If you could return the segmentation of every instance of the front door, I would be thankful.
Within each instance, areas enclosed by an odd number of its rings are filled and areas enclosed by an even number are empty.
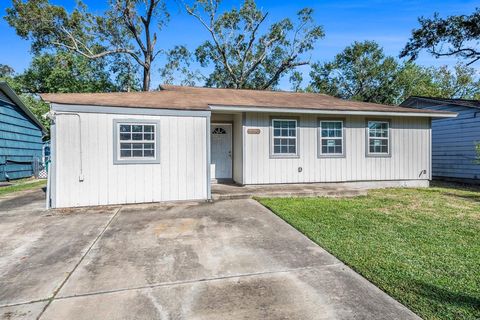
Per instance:
[[[232,124],[211,124],[211,179],[232,179]]]

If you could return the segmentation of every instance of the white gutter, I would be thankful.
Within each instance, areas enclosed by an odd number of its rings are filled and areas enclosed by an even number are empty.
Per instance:
[[[213,111],[224,111],[247,112],[282,113],[307,114],[320,114],[343,115],[355,115],[378,116],[390,116],[413,117],[445,118],[452,118],[457,117],[457,113],[443,113],[411,112],[390,112],[368,111],[356,111],[334,110],[298,109],[300,108],[281,108],[259,107],[248,107],[220,105],[210,105],[209,108]]]

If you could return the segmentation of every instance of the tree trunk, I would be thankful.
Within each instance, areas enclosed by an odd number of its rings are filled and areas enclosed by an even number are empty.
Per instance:
[[[142,90],[145,91],[149,91],[150,87],[150,66],[147,66],[143,68],[143,85]]]

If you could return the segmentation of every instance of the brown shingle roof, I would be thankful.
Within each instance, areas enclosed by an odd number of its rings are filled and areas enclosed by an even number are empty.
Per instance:
[[[408,108],[345,100],[318,93],[305,93],[273,91],[222,89],[164,85],[162,91],[140,92],[96,93],[75,93],[41,94],[42,99],[48,102],[60,104],[87,105],[121,107],[169,109],[192,110],[208,110],[210,106],[225,106],[275,108],[287,108],[321,110],[361,111],[423,113],[441,113],[436,111],[419,110]]]

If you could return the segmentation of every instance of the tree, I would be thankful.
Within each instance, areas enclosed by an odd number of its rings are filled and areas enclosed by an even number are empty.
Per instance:
[[[17,77],[22,87],[22,92],[35,93],[68,92],[101,92],[118,91],[118,87],[110,80],[110,74],[107,69],[107,62],[103,59],[92,60],[76,54],[66,51],[59,51],[55,54],[51,53],[46,53],[35,56],[30,65],[25,72]]]
[[[22,89],[22,85],[18,77],[14,73],[13,69],[9,69],[12,71],[7,74],[0,72],[0,81],[4,81],[8,83],[13,90],[15,91],[22,101],[30,110],[49,132],[50,125],[50,121],[44,118],[43,115],[49,111],[49,107],[47,103],[43,102],[40,98],[32,94],[23,92]],[[48,131],[47,134],[48,137]]]
[[[34,54],[46,49],[57,48],[67,49],[89,59],[99,59],[107,56],[118,55],[127,55],[137,63],[143,70],[143,81],[142,89],[145,91],[149,90],[152,64],[158,55],[164,51],[156,49],[157,39],[157,33],[166,23],[169,17],[163,0],[111,0],[109,9],[102,15],[95,15],[87,11],[87,7],[79,0],[76,8],[69,14],[63,7],[50,4],[48,0],[12,0],[12,7],[7,8],[6,20],[22,38],[31,40]]]
[[[408,42],[402,51],[399,57],[410,57],[410,59],[415,60],[421,51],[425,50],[432,55],[437,58],[445,56],[456,56],[466,60],[468,65],[480,60],[480,49],[478,46],[480,38],[480,9],[478,8],[470,15],[450,16],[446,18],[440,18],[437,12],[432,19],[428,19],[423,17],[419,18],[420,27],[412,31],[412,35]]]
[[[290,74],[289,81],[291,85],[291,91],[296,92],[301,92],[302,90],[301,86],[303,81],[303,76],[301,72],[298,71],[294,71]]]
[[[142,85],[141,81],[138,76],[139,72],[139,65],[124,55],[113,56],[113,61],[109,62],[111,76],[119,92],[120,91],[124,91],[128,92],[133,91],[138,91],[142,90]]]
[[[438,91],[431,96],[439,97],[443,97],[455,99],[474,99],[480,92],[480,81],[476,69],[464,65],[458,64],[452,70],[445,66],[438,68],[431,68],[433,82]]]
[[[362,101],[396,105],[413,95],[448,98],[454,98],[473,99],[480,94],[480,82],[476,70],[470,67],[458,64],[452,69],[445,66],[437,68],[432,67],[428,68],[420,66],[412,62],[403,62],[385,55],[382,48],[376,43],[371,41],[355,42],[346,48],[330,62],[322,63],[315,63],[310,74],[312,79],[309,86],[310,91],[320,92],[342,98]]]
[[[49,127],[49,121],[41,117],[50,110],[48,105],[42,101],[37,95],[37,93],[66,92],[99,92],[118,91],[121,84],[113,81],[105,59],[100,59],[92,60],[65,50],[60,50],[55,53],[45,53],[35,56],[27,69],[21,74],[16,74],[13,69],[7,66],[0,66],[0,80],[8,82],[9,84],[20,97],[25,104],[48,129]],[[123,71],[118,73],[123,75],[128,74]],[[117,65],[118,69],[122,67]]]
[[[0,78],[13,76],[15,72],[15,70],[11,67],[9,65],[1,64],[0,65]]]
[[[422,96],[457,99],[475,99],[480,93],[480,82],[476,70],[470,67],[464,65],[458,64],[453,69],[443,66],[437,68],[431,67],[422,67],[410,62],[406,62],[399,71],[395,85],[398,89],[398,96],[396,99],[397,103],[400,103],[410,96]]]
[[[288,17],[267,27],[266,24],[268,14],[259,10],[253,0],[245,0],[240,9],[233,9],[220,14],[218,10],[221,0],[197,0],[191,5],[185,4],[186,11],[197,20],[209,33],[210,39],[196,49],[195,56],[203,68],[213,65],[213,71],[207,78],[206,85],[215,87],[268,89],[276,86],[282,76],[298,67],[310,63],[305,55],[314,48],[315,43],[324,36],[322,28],[315,24],[312,15],[314,10],[307,8],[301,10],[297,13],[298,21],[295,25]],[[261,30],[267,30],[263,34]]]
[[[390,104],[394,104],[395,88],[392,84],[395,82],[398,72],[399,66],[397,61],[392,57],[385,56],[382,48],[376,43],[372,41],[366,41],[362,42],[355,42],[351,45],[347,47],[330,62],[313,64],[310,74],[311,77],[310,90],[327,94],[347,99]]]
[[[160,69],[160,75],[163,80],[163,83],[168,84],[178,83],[182,85],[195,86],[198,82],[202,80],[206,80],[205,78],[199,71],[192,68],[192,64],[194,63],[194,59],[190,51],[186,47],[182,46],[177,46],[168,52],[166,64]]]

